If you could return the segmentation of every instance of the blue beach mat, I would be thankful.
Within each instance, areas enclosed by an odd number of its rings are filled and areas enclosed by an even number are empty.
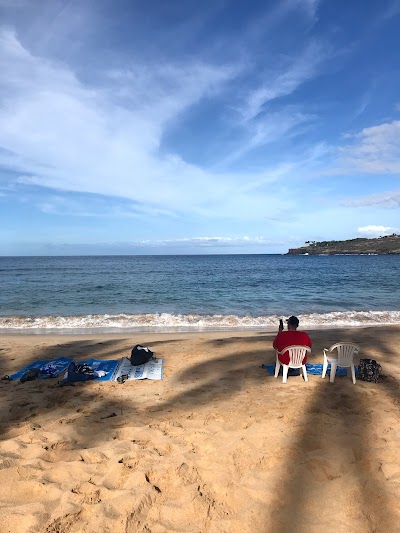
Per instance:
[[[322,375],[323,365],[321,364],[310,364],[306,363],[306,370],[308,374],[313,375]],[[261,366],[268,371],[267,372],[271,375],[275,375],[275,364],[265,364]],[[347,368],[337,367],[335,376],[347,376]],[[288,376],[300,375],[300,369],[289,369]],[[330,377],[331,364],[328,365],[327,373]],[[281,365],[279,375],[282,376],[282,367]],[[357,374],[357,367],[356,372]]]
[[[15,380],[21,379],[24,374],[31,369],[37,369],[41,372],[36,379],[45,379],[55,377],[59,375],[62,372],[66,370],[68,366],[73,360],[72,358],[61,357],[56,359],[50,360],[39,360],[32,363],[28,365],[21,370],[15,373],[10,375],[10,379]]]

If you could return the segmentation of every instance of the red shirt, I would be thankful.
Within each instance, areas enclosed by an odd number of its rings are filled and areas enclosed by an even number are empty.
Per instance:
[[[273,347],[281,352],[285,348],[289,346],[297,345],[304,346],[308,346],[311,348],[312,344],[311,340],[308,334],[304,332],[298,331],[289,331],[285,331],[279,332],[273,342]],[[289,364],[289,356],[288,352],[284,352],[279,358],[280,362],[284,364]],[[303,364],[305,364],[307,357],[303,358]]]

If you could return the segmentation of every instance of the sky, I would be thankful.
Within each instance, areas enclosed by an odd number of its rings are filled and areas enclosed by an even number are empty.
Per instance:
[[[202,0],[0,0],[0,255],[207,254],[234,253],[284,253],[311,240],[338,240],[400,233],[400,0],[284,0],[276,1]]]

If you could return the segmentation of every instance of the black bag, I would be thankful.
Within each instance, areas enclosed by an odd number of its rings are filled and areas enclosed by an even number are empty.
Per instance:
[[[152,352],[149,348],[141,346],[142,345],[137,345],[132,348],[131,354],[130,361],[133,366],[141,365],[146,363],[154,356],[154,352]]]
[[[358,367],[357,379],[370,382],[378,382],[380,376],[381,370],[381,365],[378,364],[376,360],[370,359],[360,359]]]
[[[75,362],[71,362],[68,367],[65,382],[69,383],[76,382],[92,380],[96,378],[97,376],[94,371],[93,368],[88,365],[83,363],[79,364],[75,364]]]

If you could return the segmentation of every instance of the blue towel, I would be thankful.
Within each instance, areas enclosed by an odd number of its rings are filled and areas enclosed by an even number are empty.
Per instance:
[[[308,374],[315,375],[322,375],[323,365],[321,364],[312,364],[306,363],[306,370]],[[275,364],[265,364],[261,366],[267,370],[270,375],[275,375]],[[335,376],[347,376],[347,369],[342,367],[337,367]],[[291,376],[296,375],[300,375],[299,369],[289,369],[288,375]],[[331,367],[329,363],[327,373],[330,377],[330,371]],[[282,375],[282,367],[281,365],[279,375]],[[357,368],[356,371],[357,374]]]
[[[9,376],[13,380],[17,380],[21,378],[28,370],[35,368],[39,369],[40,373],[37,379],[44,379],[58,376],[61,372],[65,371],[68,366],[73,360],[72,358],[61,357],[56,359],[50,360],[42,360],[36,361],[28,365],[21,370]]]
[[[312,375],[322,375],[323,365],[324,364],[310,364],[306,363],[306,372]],[[344,367],[337,367],[336,371],[335,376],[345,376],[347,375],[347,371],[348,369]],[[327,373],[330,377],[331,366],[332,365],[328,364]],[[355,371],[357,375],[357,367]]]

